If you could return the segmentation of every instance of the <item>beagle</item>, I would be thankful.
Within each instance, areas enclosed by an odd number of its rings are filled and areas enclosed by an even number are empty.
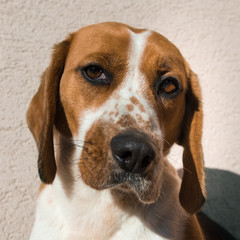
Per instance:
[[[151,240],[159,239],[196,240],[205,239],[195,214],[202,206],[206,197],[202,148],[201,144],[203,115],[200,89],[198,79],[176,47],[164,37],[156,32],[143,29],[136,29],[125,24],[108,22],[85,27],[72,34],[65,40],[54,47],[50,65],[43,74],[40,86],[32,100],[27,112],[27,122],[36,142],[39,154],[38,161],[38,171],[42,183],[38,196],[35,220],[30,239],[59,240],[63,239],[78,240]],[[168,162],[167,156],[173,143],[183,146],[183,177],[181,181],[174,167]]]

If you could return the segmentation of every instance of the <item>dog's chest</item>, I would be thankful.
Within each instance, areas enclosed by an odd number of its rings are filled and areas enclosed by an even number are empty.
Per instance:
[[[47,186],[43,191],[39,197],[35,222],[31,237],[30,239],[34,240],[39,238],[49,240],[47,239],[69,240],[93,240],[139,240],[143,239],[145,240],[166,239],[157,235],[148,229],[139,218],[120,210],[117,206],[112,203],[111,194],[107,191],[99,194],[94,193],[90,190],[88,197],[84,197],[79,194],[79,199],[70,200],[63,196],[58,195],[52,188],[52,186]]]

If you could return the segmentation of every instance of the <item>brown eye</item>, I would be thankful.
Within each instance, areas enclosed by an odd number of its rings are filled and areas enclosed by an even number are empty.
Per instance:
[[[174,82],[170,80],[167,80],[163,81],[161,85],[160,84],[161,90],[167,94],[172,93],[177,90],[176,82],[175,84]]]
[[[103,73],[103,69],[98,66],[90,66],[86,68],[85,71],[87,76],[92,79],[105,79],[105,74]]]
[[[98,85],[108,85],[110,84],[112,79],[111,75],[100,66],[96,64],[90,64],[85,67],[81,69],[80,69],[83,76],[87,81],[93,84]]]
[[[179,82],[175,77],[170,76],[166,76],[157,80],[156,85],[155,85],[158,96],[160,96],[169,99],[173,98],[178,94],[181,89],[181,86]]]

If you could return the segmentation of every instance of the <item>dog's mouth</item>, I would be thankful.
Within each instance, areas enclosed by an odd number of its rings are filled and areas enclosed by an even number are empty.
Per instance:
[[[101,128],[97,125],[92,128],[87,135],[86,142],[88,143],[83,146],[82,154],[80,159],[79,166],[82,178],[86,184],[93,188],[98,190],[109,189],[119,189],[123,191],[134,192],[140,201],[146,203],[151,203],[156,200],[160,192],[161,182],[162,160],[161,141],[157,141],[158,137],[151,133],[140,132],[135,129],[129,129],[120,133],[116,129],[116,133],[108,132],[109,128]],[[113,136],[111,138],[105,136]]]
[[[137,173],[137,175],[135,172],[135,174],[123,171],[115,171],[117,172],[113,172],[110,177],[110,184],[106,184],[106,188],[110,188],[117,187],[123,188],[127,190],[128,189],[133,189],[137,192],[141,192],[148,188],[151,184],[151,181],[149,180],[141,174]]]
[[[161,184],[161,170],[157,173],[156,169],[153,168],[160,164],[155,164],[156,166],[148,169],[150,170],[143,174],[144,173],[133,173],[120,170],[114,171],[113,172],[110,176],[109,181],[105,186],[107,188],[117,189],[123,192],[134,192],[135,194],[142,203],[147,204],[155,202],[159,196],[160,192]]]
[[[160,192],[161,184],[161,166],[159,166],[159,162],[152,164],[156,165],[151,167],[144,173],[137,173],[127,172],[115,166],[109,167],[110,171],[102,171],[102,176],[93,178],[92,175],[90,179],[85,177],[83,174],[83,180],[91,187],[98,190],[110,189],[111,190],[117,190],[123,193],[132,193],[137,196],[140,202],[147,204],[155,202],[159,196]],[[88,172],[90,176],[93,173]]]

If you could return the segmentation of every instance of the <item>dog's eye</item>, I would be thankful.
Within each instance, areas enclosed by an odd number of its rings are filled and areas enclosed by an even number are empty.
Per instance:
[[[171,80],[173,79],[167,79],[163,81],[160,86],[161,90],[162,91],[167,94],[173,93],[174,92],[178,89],[175,82],[173,81]]]
[[[85,71],[87,76],[92,79],[105,79],[106,77],[104,73],[103,74],[103,69],[98,66],[90,66],[86,68]]]
[[[110,84],[111,80],[110,74],[107,73],[101,66],[97,65],[95,65],[91,64],[81,69],[81,72],[85,79],[90,82],[97,85],[106,85]]]
[[[156,90],[158,95],[161,96],[168,98],[172,98],[176,96],[180,89],[180,84],[178,80],[174,77],[170,76],[170,77],[168,76],[161,79],[156,83]]]

